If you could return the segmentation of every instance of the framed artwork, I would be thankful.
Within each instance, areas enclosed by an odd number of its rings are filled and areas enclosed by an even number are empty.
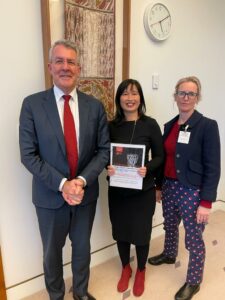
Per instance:
[[[114,84],[115,54],[115,10],[116,0],[102,0],[98,1],[78,0],[64,0],[65,28],[65,38],[75,42],[80,52],[82,70],[78,85],[79,89],[86,93],[94,96],[102,101],[105,107],[109,120],[113,115],[114,92],[115,88]],[[52,87],[52,80],[47,68],[48,58],[48,52],[51,45],[50,15],[49,0],[41,0],[42,25],[45,77],[45,82],[46,88]],[[129,78],[130,37],[130,12],[131,0],[123,0],[123,47],[122,70],[122,79]]]
[[[88,1],[84,0],[64,0],[65,24],[65,38],[75,43],[79,51],[80,61],[82,67],[78,85],[78,89],[97,98],[103,103],[109,119],[113,118],[114,89],[115,51],[115,0]]]

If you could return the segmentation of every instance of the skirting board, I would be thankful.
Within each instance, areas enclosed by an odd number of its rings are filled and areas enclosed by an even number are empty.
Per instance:
[[[11,288],[7,290],[7,300],[22,299],[42,290],[45,289],[44,279],[43,275],[42,275],[26,282]],[[114,243],[113,245],[102,250],[92,254],[91,259],[91,268],[106,261],[118,255],[116,246]],[[152,237],[153,238],[157,237],[164,233],[162,223],[153,228]],[[213,211],[220,210],[225,210],[225,202],[218,200],[213,206]],[[70,264],[64,267],[64,278],[66,279],[72,276],[71,268]]]

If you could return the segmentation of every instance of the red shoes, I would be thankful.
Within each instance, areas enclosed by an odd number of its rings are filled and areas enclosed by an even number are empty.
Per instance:
[[[134,296],[138,297],[142,295],[144,291],[145,275],[145,269],[141,271],[138,269],[137,269],[133,288],[133,292]],[[122,292],[121,293],[127,290],[128,288],[130,278],[132,274],[132,270],[129,264],[127,264],[122,270],[121,278],[120,279],[118,283],[117,288],[118,292]]]
[[[129,281],[130,278],[132,274],[132,270],[130,266],[130,264],[127,264],[122,270],[121,278],[120,279],[117,285],[117,288],[118,292],[123,292],[128,289]]]
[[[134,296],[138,297],[142,295],[144,291],[145,274],[145,269],[141,271],[138,268],[135,276],[135,280],[133,288],[133,292]]]

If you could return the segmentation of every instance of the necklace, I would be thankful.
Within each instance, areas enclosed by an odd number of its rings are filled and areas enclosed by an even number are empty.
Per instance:
[[[135,131],[137,120],[136,121],[135,119],[134,124],[131,137],[129,144],[131,144],[132,143]]]

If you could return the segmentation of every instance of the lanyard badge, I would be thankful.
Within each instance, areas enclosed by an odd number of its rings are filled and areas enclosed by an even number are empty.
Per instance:
[[[178,139],[178,143],[188,144],[189,142],[191,133],[187,131],[187,130],[189,126],[190,125],[186,125],[184,131],[180,131],[179,134]]]

